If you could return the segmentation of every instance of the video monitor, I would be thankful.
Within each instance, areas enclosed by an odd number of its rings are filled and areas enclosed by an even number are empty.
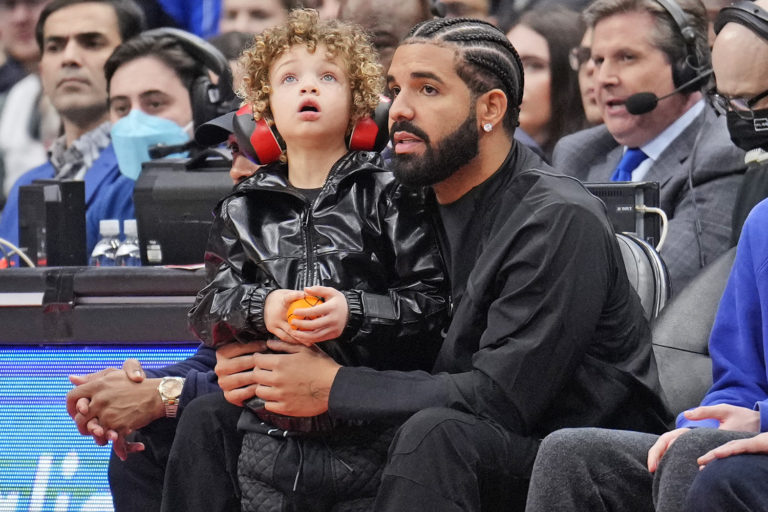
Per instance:
[[[201,167],[190,166],[190,159],[167,158],[145,162],[134,189],[134,200],[141,253],[142,265],[192,265],[202,263],[209,232],[213,219],[213,210],[217,203],[232,190],[233,186],[229,173],[230,162],[224,158],[205,161]]]

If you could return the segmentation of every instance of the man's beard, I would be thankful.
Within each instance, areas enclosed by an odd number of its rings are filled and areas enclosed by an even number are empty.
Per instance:
[[[436,146],[432,146],[426,133],[408,121],[400,121],[393,123],[390,133],[390,140],[396,131],[406,131],[422,139],[426,147],[423,155],[406,154],[402,155],[395,153],[393,161],[393,170],[396,178],[406,185],[413,186],[430,186],[445,180],[477,156],[479,150],[478,145],[479,135],[474,112],[470,112],[465,121],[453,132],[438,142]]]

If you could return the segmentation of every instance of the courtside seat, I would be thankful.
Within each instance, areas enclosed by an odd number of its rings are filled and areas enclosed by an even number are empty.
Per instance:
[[[708,350],[708,341],[719,303],[729,275],[735,254],[734,247],[706,267],[679,293],[667,304],[652,326],[652,342],[660,377],[661,385],[672,411],[675,415],[690,408],[697,406],[712,383],[711,361]]]

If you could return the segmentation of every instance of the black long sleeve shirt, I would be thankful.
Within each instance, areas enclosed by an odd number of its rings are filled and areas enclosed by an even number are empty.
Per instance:
[[[433,372],[376,371],[368,368],[343,367],[338,373],[330,394],[329,409],[332,416],[349,419],[403,420],[425,407],[449,407],[492,419],[519,435],[540,436],[564,426],[597,426],[661,432],[671,417],[663,402],[650,340],[650,332],[638,299],[628,281],[612,227],[606,217],[603,204],[574,179],[555,174],[531,151],[516,144],[504,164],[493,176],[455,202],[440,208],[453,302],[452,319]]]

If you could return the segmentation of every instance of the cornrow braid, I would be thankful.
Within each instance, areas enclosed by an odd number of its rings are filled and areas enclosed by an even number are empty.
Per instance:
[[[523,66],[517,52],[504,33],[493,25],[482,20],[463,18],[435,18],[416,25],[410,32],[404,42],[432,41],[451,44],[460,48],[458,65],[456,71],[475,95],[482,94],[494,88],[499,88],[506,93],[510,107],[505,118],[504,126],[511,130],[518,125],[519,108],[523,93]]]

